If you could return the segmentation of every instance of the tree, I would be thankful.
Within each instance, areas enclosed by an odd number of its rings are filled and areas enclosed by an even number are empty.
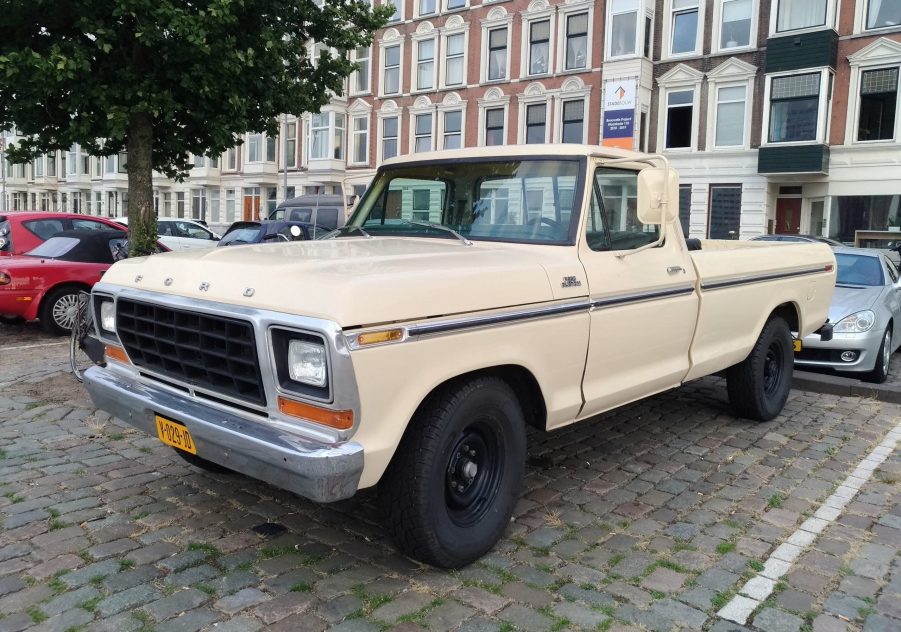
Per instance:
[[[394,8],[381,6],[373,10],[366,0],[327,0],[320,8],[311,0],[29,0],[0,0],[0,130],[14,124],[24,138],[7,152],[11,162],[25,162],[50,151],[65,150],[77,142],[92,155],[103,156],[128,152],[129,238],[132,253],[147,254],[156,242],[156,227],[152,191],[152,170],[181,179],[189,168],[187,154],[217,156],[237,144],[243,132],[278,133],[277,114],[316,112],[335,94],[342,93],[344,79],[356,68],[345,52],[371,43],[372,33],[384,24]],[[310,50],[324,48],[314,60]]]

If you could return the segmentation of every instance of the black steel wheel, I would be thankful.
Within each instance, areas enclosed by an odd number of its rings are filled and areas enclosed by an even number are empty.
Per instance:
[[[526,446],[524,418],[519,401],[510,386],[499,377],[483,376],[450,384],[431,397],[411,422],[380,485],[380,493],[389,533],[400,550],[411,557],[439,567],[458,568],[473,562],[490,550],[503,534],[512,514],[523,478]]]
[[[790,391],[793,372],[793,361],[792,335],[786,320],[775,315],[765,325],[751,352],[746,359],[727,370],[727,389],[730,402],[737,415],[759,421],[768,421],[774,418],[782,411]]]

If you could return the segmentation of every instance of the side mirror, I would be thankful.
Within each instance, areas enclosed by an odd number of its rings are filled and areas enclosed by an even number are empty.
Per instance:
[[[637,212],[639,221],[648,225],[657,225],[674,221],[678,213],[679,193],[679,178],[677,173],[674,169],[652,168],[646,168],[639,172],[637,185]],[[664,201],[666,201],[666,216],[663,215]]]

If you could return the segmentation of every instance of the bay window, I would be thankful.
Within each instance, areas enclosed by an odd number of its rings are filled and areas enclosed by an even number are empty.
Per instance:
[[[895,126],[898,107],[898,89],[899,67],[868,70],[862,71],[860,85],[860,110],[857,137],[857,141],[889,140],[895,137]]]
[[[773,78],[771,83],[770,100],[769,142],[774,143],[781,142],[814,141],[817,136],[821,72],[799,75]]]
[[[726,86],[717,88],[715,135],[714,142],[715,147],[736,147],[744,145],[746,99],[747,89],[745,85],[739,86]]]
[[[753,0],[723,0],[721,18],[720,49],[726,49],[749,46],[751,35]]]
[[[329,155],[328,141],[329,135],[329,113],[311,114],[310,125],[309,160],[322,159],[326,159]]]
[[[778,0],[776,26],[776,30],[778,33],[826,25],[828,4],[830,0]]]
[[[383,94],[395,94],[400,92],[400,45],[395,45],[384,48],[384,73],[382,87]]]
[[[398,134],[399,128],[398,121],[398,117],[387,117],[382,120],[382,159],[386,160],[398,155]]]
[[[261,162],[261,151],[262,135],[258,133],[249,134],[248,141],[247,162],[251,163],[253,162]]]
[[[457,110],[444,113],[443,149],[458,149],[462,147],[462,111]]]
[[[693,100],[694,94],[693,90],[680,90],[667,93],[665,144],[665,149],[677,149],[690,148],[692,144],[693,116]]]
[[[608,57],[616,57],[636,54],[639,0],[611,0],[608,4],[608,28],[607,41],[609,42]]]
[[[569,70],[585,68],[587,64],[588,47],[588,13],[579,13],[579,14],[567,16],[566,21],[566,36],[565,69]]]
[[[671,53],[675,55],[695,52],[697,47],[699,18],[699,9],[698,0],[672,0],[672,26]]]
[[[414,116],[415,123],[414,134],[414,153],[425,152],[432,150],[432,113],[418,114]]]
[[[428,90],[434,88],[434,78],[435,39],[426,39],[418,42],[417,48],[418,52],[417,56],[416,73],[416,90]]]
[[[446,49],[445,85],[450,86],[462,85],[464,83],[465,59],[464,55],[465,49],[465,35],[462,33],[447,36],[445,41]]]
[[[866,29],[873,29],[897,26],[901,25],[901,0],[868,0],[867,6]]]
[[[531,22],[529,30],[529,75],[543,74],[548,71],[550,27],[550,21],[546,19]]]
[[[506,27],[490,29],[488,39],[488,64],[487,77],[488,81],[505,79],[507,75],[507,52],[508,30]]]

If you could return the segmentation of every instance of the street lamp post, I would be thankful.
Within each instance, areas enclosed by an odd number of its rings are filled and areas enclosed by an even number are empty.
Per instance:
[[[0,188],[0,212],[6,212],[6,171],[5,148],[5,142],[6,140],[4,136],[0,136],[0,176],[2,176],[2,188]]]
[[[284,194],[283,201],[288,199],[288,139],[287,135],[288,127],[288,116],[286,112],[283,116],[283,131],[282,135],[283,145],[283,178]]]

